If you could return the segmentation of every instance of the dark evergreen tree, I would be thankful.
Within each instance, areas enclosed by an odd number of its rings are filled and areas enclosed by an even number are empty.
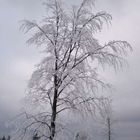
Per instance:
[[[8,136],[7,140],[10,140],[11,138],[9,135]]]
[[[6,140],[5,135],[4,137],[3,135],[2,140]]]

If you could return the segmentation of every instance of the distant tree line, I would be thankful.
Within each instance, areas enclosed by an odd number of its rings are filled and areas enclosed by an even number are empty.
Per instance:
[[[8,134],[7,138],[6,136],[1,137],[0,140],[11,140],[11,138]],[[32,140],[39,140],[40,138],[37,133],[32,137]]]
[[[0,138],[0,140],[10,140],[11,138],[9,135],[8,137],[2,136],[4,137]]]

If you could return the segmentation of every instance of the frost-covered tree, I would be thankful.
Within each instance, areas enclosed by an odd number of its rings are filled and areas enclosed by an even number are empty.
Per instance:
[[[27,118],[31,121],[26,128],[26,130],[32,127],[40,133],[39,135],[46,139],[54,140],[54,139],[58,133],[63,131],[63,120],[60,121],[60,115],[67,115],[64,113],[70,110],[85,113],[90,113],[94,112],[95,106],[104,98],[100,98],[97,96],[95,96],[96,90],[100,84],[102,87],[107,86],[99,77],[98,71],[98,67],[107,64],[114,67],[116,69],[122,66],[124,60],[123,58],[127,53],[128,49],[132,50],[129,43],[125,41],[111,41],[103,45],[102,46],[95,37],[96,32],[101,31],[104,23],[110,24],[111,20],[111,15],[103,11],[96,13],[93,12],[93,0],[83,0],[79,6],[73,6],[71,11],[66,9],[63,4],[60,0],[48,0],[45,4],[47,8],[47,15],[40,24],[34,21],[24,20],[21,29],[26,32],[32,31],[33,34],[26,43],[34,45],[42,49],[45,55],[41,62],[37,65],[36,69],[33,73],[31,78],[29,82],[29,91],[28,96],[34,103],[43,107],[44,111],[38,109],[38,114],[34,114],[30,115],[26,113]]]

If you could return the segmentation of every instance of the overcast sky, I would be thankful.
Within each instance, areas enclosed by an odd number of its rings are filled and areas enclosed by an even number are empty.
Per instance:
[[[104,74],[106,80],[113,84],[116,90],[113,94],[113,105],[117,120],[118,120],[116,136],[118,140],[139,140],[140,138],[140,92],[139,94],[140,88],[140,37],[140,0],[97,0],[95,5],[96,10],[101,10],[109,12],[113,17],[112,25],[108,28],[104,27],[106,28],[101,33],[97,35],[98,38],[102,43],[111,40],[125,40],[129,42],[132,46],[134,50],[127,58],[129,65],[130,66],[119,72],[117,74],[113,72],[108,67]],[[27,38],[24,34],[19,31],[19,21],[23,19],[39,20],[45,15],[45,11],[42,5],[42,0],[0,0],[0,130],[2,128],[1,123],[7,114],[7,112],[15,111],[18,107],[19,101],[24,95],[25,90],[27,82],[31,74],[34,69],[34,65],[38,63],[40,59],[40,56],[35,48],[27,46],[25,42]],[[74,0],[76,1],[77,4],[80,0]],[[71,0],[70,4],[74,1]],[[3,116],[1,113],[3,111]]]

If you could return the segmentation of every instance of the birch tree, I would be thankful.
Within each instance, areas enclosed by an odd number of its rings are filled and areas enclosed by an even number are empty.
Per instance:
[[[40,136],[45,139],[54,140],[59,131],[63,131],[62,126],[60,129],[59,125],[63,122],[59,122],[59,116],[71,110],[74,111],[78,111],[87,114],[93,112],[96,105],[101,99],[97,96],[95,96],[96,90],[99,85],[103,87],[107,85],[99,78],[98,70],[98,66],[103,66],[107,64],[114,67],[116,70],[123,65],[124,57],[126,55],[128,50],[131,50],[131,46],[128,42],[119,40],[120,41],[111,41],[103,45],[102,46],[96,38],[95,39],[96,32],[101,31],[103,26],[103,23],[110,24],[112,19],[111,15],[103,11],[96,13],[93,12],[93,0],[83,0],[79,6],[74,6],[68,11],[60,0],[49,0],[45,3],[47,11],[47,15],[39,25],[36,21],[23,20],[21,28],[25,33],[31,31],[33,35],[27,40],[27,43],[39,47],[43,52],[45,54],[44,57],[38,65],[32,75],[28,85],[29,90],[28,97],[34,102],[44,105],[45,109],[41,112],[35,115],[30,115],[26,113],[26,117],[30,120],[32,120],[30,124],[26,127],[26,131],[27,130],[32,127],[36,130],[41,133]]]

